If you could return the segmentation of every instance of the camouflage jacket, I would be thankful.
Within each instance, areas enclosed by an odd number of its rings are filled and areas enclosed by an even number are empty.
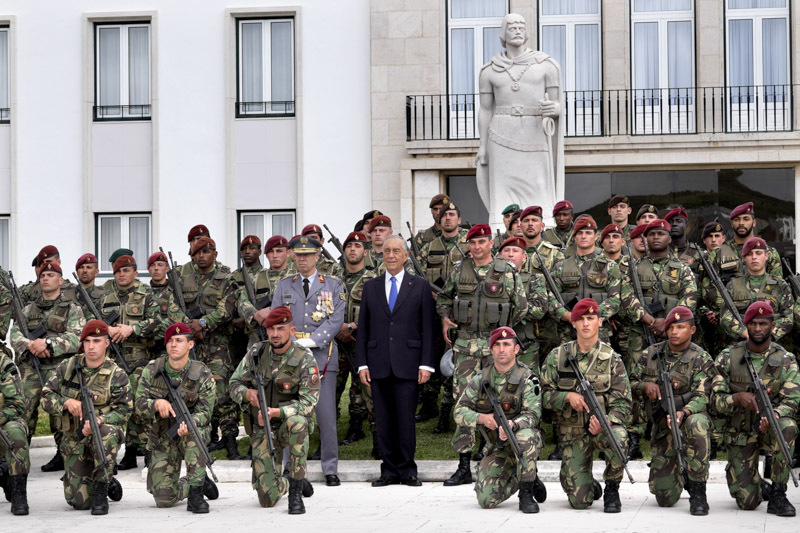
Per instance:
[[[563,250],[571,244],[573,239],[573,226],[571,225],[568,229],[563,231],[558,229],[557,227],[546,228],[542,234],[542,238],[554,246]]]
[[[637,271],[643,291],[645,302],[641,302],[634,296],[628,311],[629,315],[634,322],[641,320],[645,313],[644,305],[649,305],[657,301],[663,304],[664,310],[654,315],[657,319],[664,317],[669,310],[679,305],[684,306],[695,312],[697,306],[698,292],[693,273],[687,264],[683,263],[672,257],[654,258],[648,255],[637,261]]]
[[[24,398],[20,373],[13,361],[11,357],[0,351],[0,427],[4,426],[8,421],[21,418],[23,417],[25,410],[25,396]]]
[[[438,237],[442,235],[442,230],[437,228],[435,225],[424,230],[418,231],[414,238],[418,249],[421,251],[425,245],[432,241]]]
[[[739,313],[743,318],[748,306],[756,301],[768,301],[772,307],[774,312],[775,326],[773,332],[774,337],[779,340],[791,331],[793,324],[793,310],[794,302],[789,285],[782,278],[764,274],[755,276],[748,273],[733,279],[727,284],[727,288]],[[732,312],[724,306],[721,295],[716,302],[716,309],[722,309],[720,324],[731,337],[737,339],[746,331],[746,327],[737,320]]]
[[[180,281],[188,313],[196,306],[200,306],[202,310],[202,316],[206,321],[208,331],[213,335],[228,335],[230,323],[234,315],[236,304],[236,286],[229,275],[215,267],[205,274],[201,273],[194,263],[189,263],[190,268],[184,268]],[[169,310],[169,321],[189,323],[191,319],[175,303]]]
[[[24,305],[40,298],[42,294],[40,285],[37,281],[26,284],[19,288],[20,297]],[[64,279],[61,286],[61,295],[64,300],[75,303],[79,303],[77,287],[73,283],[66,279]]]
[[[600,316],[606,320],[620,312],[621,300],[620,292],[622,277],[619,267],[615,261],[607,259],[604,254],[596,251],[587,255],[570,257],[559,262],[551,274],[558,289],[567,305],[587,297],[592,297],[597,301],[600,307]],[[555,318],[560,320],[561,316],[570,310],[560,305],[555,295],[551,295],[549,304],[551,313]]]
[[[455,237],[445,237],[443,234],[425,245],[421,250],[419,262],[425,271],[425,278],[441,287],[446,282],[455,263],[463,260],[469,252],[469,247],[466,240],[467,230],[460,229]]]
[[[44,323],[46,329],[45,338],[51,339],[51,357],[40,359],[40,365],[47,367],[55,367],[64,356],[76,353],[80,346],[79,338],[85,322],[83,314],[79,306],[60,297],[54,300],[45,300],[41,298],[24,306],[23,313],[27,319],[30,333]],[[11,345],[16,354],[22,354],[26,352],[30,339],[25,338],[15,323],[10,332]]]

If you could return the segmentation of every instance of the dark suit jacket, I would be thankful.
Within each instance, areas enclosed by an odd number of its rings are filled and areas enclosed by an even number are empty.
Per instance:
[[[389,310],[385,289],[386,278],[382,275],[368,281],[364,285],[358,324],[355,361],[357,367],[368,366],[371,378],[380,379],[394,375],[401,378],[417,380],[419,366],[435,367],[434,341],[435,329],[435,308],[429,284],[426,279],[405,273],[393,312]]]

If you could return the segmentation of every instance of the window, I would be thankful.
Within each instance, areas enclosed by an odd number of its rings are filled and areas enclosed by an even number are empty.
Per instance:
[[[694,60],[694,9],[693,0],[633,0],[632,21],[633,74],[633,130],[634,134],[695,133]]]
[[[0,124],[5,123],[9,123],[10,119],[9,96],[9,26],[0,26]]]
[[[787,0],[727,0],[726,19],[727,44],[726,48],[727,96],[728,103],[727,128],[731,132],[750,131],[779,131],[791,129],[790,115],[791,107],[790,99],[789,8]]]
[[[238,101],[236,107],[237,117],[248,116],[293,116],[295,111],[294,92],[294,24],[292,18],[286,19],[237,19],[237,35],[238,49],[237,53]]]
[[[476,96],[478,92],[478,79],[482,66],[491,61],[492,57],[503,50],[499,37],[503,18],[508,12],[508,0],[449,0],[448,38],[449,66],[448,80],[449,139],[477,138],[477,117],[475,112]]]
[[[95,31],[95,120],[147,119],[151,116],[150,76],[150,25],[146,22],[139,23],[118,24],[96,23]]]
[[[488,211],[483,203],[477,188],[476,176],[474,175],[453,175],[447,176],[447,193],[454,203],[459,207],[461,213],[462,223],[479,223],[477,222],[488,220],[489,216]]]
[[[239,211],[239,234],[238,243],[247,235],[253,235],[258,236],[261,240],[263,245],[272,235],[281,235],[290,240],[295,234],[295,213],[292,211]]]
[[[0,267],[1,267],[7,270],[11,268],[10,259],[10,218],[7,214],[0,216]]]
[[[597,135],[601,134],[601,45],[600,36],[601,14],[599,0],[540,0],[540,49],[554,58],[560,65],[562,72],[562,85],[566,115],[566,135],[570,136]]]
[[[147,213],[138,213],[134,214],[96,214],[96,244],[100,270],[107,273],[111,272],[113,266],[107,261],[114,251],[120,248],[128,248],[133,251],[139,271],[146,272],[146,262],[151,252],[151,215]]]

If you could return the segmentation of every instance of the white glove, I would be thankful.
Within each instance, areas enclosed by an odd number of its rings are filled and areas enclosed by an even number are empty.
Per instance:
[[[318,345],[310,338],[301,338],[296,341],[297,344],[305,348],[310,349],[318,348]]]

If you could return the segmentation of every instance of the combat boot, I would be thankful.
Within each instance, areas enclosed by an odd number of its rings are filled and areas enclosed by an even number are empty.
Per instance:
[[[563,455],[563,451],[561,447],[557,446],[552,453],[548,456],[548,460],[553,461],[558,461],[562,460]]]
[[[346,446],[364,439],[366,436],[363,430],[363,419],[356,417],[351,417],[347,433],[345,437],[340,444],[342,446]]]
[[[247,451],[245,456],[242,458],[249,461],[252,460],[252,444],[250,444]]]
[[[604,513],[617,513],[621,512],[621,503],[618,491],[620,482],[608,480],[605,483],[605,488],[603,496],[604,502]]]
[[[593,501],[596,501],[600,499],[603,495],[603,491],[601,486],[599,482],[595,479],[592,480],[592,485]]]
[[[21,516],[29,514],[29,507],[27,501],[27,474],[22,474],[11,477],[12,494],[11,497],[11,511],[13,515]]]
[[[778,484],[773,482],[771,492],[767,509],[767,513],[776,515],[782,517],[794,517],[796,513],[795,508],[788,500],[786,496],[787,484]]]
[[[474,482],[470,469],[471,452],[459,454],[459,462],[458,467],[454,474],[443,483],[444,486],[456,486],[465,484],[469,484]]]
[[[217,487],[215,483],[206,475],[203,482],[202,488],[202,492],[205,497],[209,500],[216,500],[219,496],[219,492]]]
[[[439,411],[439,416],[437,424],[433,430],[433,434],[441,434],[450,432],[450,420],[452,405],[448,404],[446,405],[442,405]]]
[[[92,498],[91,515],[107,515],[109,509],[107,496],[108,490],[108,483],[104,482],[95,481],[94,484]]]
[[[486,444],[486,441],[482,434],[479,434],[477,450],[472,456],[472,460],[479,462],[483,459],[484,455],[483,450]]]
[[[761,490],[762,494],[762,501],[770,501],[770,496],[772,489],[772,485],[763,478],[761,478],[760,485]]]
[[[303,480],[290,479],[289,482],[288,509],[289,514],[305,514],[305,509],[302,498],[303,486]]]
[[[10,502],[11,501],[12,493],[11,479],[10,468],[4,457],[0,461],[0,485],[3,489],[6,500]]]
[[[235,435],[227,435],[223,437],[224,446],[229,460],[238,460],[242,459],[238,452],[237,440]]]
[[[110,481],[108,485],[107,493],[109,498],[113,501],[117,502],[121,500],[123,496],[123,490],[121,485],[115,477],[111,477]]]
[[[641,451],[640,442],[640,436],[636,433],[630,433],[630,444],[629,448],[628,453],[629,460],[633,460],[642,459],[643,455]]]
[[[533,482],[533,496],[535,500],[539,503],[545,503],[547,496],[547,490],[545,486],[537,475]]]
[[[55,456],[47,463],[40,468],[44,472],[52,472],[64,470],[64,465],[63,458],[60,452],[57,450]]]
[[[533,486],[535,482],[521,482],[519,490],[519,509],[526,514],[532,514],[540,512],[538,504],[534,499],[533,493],[534,489]]]
[[[187,510],[197,514],[209,513],[209,506],[203,497],[203,486],[190,486],[187,504]]]
[[[688,481],[686,484],[686,488],[689,493],[690,514],[694,516],[706,516],[709,511],[709,507],[706,495],[706,482],[700,482]]]
[[[427,398],[423,399],[423,401],[418,413],[415,415],[415,419],[416,423],[421,423],[432,419],[438,416],[439,412],[436,403],[436,399],[435,397],[431,399]]]
[[[216,451],[220,450],[224,448],[224,442],[219,436],[218,426],[218,422],[212,422],[212,425],[210,433],[210,439],[208,447],[209,451]]]
[[[126,445],[125,452],[121,461],[117,465],[118,470],[125,470],[137,468],[138,464],[137,461],[137,457],[138,445]]]

